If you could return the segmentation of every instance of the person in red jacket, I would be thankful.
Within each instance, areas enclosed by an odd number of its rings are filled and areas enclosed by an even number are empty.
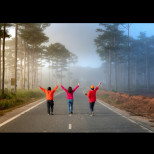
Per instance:
[[[51,114],[53,115],[54,99],[54,93],[58,87],[59,83],[58,83],[56,87],[52,90],[51,91],[51,87],[48,87],[47,90],[42,88],[43,87],[39,86],[42,91],[46,94],[47,108],[48,115],[50,115],[50,108],[51,110]]]
[[[95,115],[94,114],[94,106],[96,99],[96,92],[99,88],[99,86],[100,86],[102,82],[101,81],[98,85],[98,87],[97,85],[95,89],[94,90],[94,85],[91,85],[91,89],[87,95],[87,96],[89,99],[89,105],[91,112],[91,116]]]

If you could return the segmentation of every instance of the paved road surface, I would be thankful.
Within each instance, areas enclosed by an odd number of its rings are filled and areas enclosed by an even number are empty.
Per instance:
[[[3,125],[0,125],[0,132],[54,132],[58,132],[56,133],[63,132],[63,133],[70,132],[81,133],[94,132],[99,132],[104,133],[102,132],[108,133],[106,132],[113,133],[123,133],[123,132],[127,133],[131,133],[131,132],[135,133],[150,132],[149,130],[142,127],[136,123],[132,122],[126,118],[121,116],[118,114],[112,111],[98,102],[96,102],[95,107],[95,116],[91,117],[90,114],[89,105],[87,97],[81,92],[80,93],[78,89],[74,94],[74,114],[71,116],[68,115],[66,99],[66,93],[62,93],[56,96],[55,95],[54,115],[48,115],[47,112],[46,102],[41,103],[37,106],[21,115],[9,122]]]

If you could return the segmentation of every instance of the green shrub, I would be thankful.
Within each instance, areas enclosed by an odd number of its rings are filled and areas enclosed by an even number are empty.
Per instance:
[[[42,91],[38,90],[18,90],[16,94],[12,91],[8,92],[10,91],[6,90],[2,98],[2,95],[0,95],[0,110],[2,110],[10,108],[21,105],[25,103],[28,103],[34,101],[34,99],[36,100],[44,97],[45,96],[43,92],[42,94]]]
[[[112,89],[112,92],[118,92],[116,90]]]

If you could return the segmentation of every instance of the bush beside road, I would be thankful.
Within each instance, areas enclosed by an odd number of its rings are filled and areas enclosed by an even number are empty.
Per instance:
[[[1,95],[0,98],[0,116],[4,115],[7,112],[17,108],[33,102],[38,100],[42,98],[45,98],[45,93],[43,93],[40,89],[36,89],[34,90],[18,90],[16,94],[15,93],[6,91],[5,94],[4,98],[2,99]],[[55,93],[59,92],[62,89],[57,89]]]
[[[127,111],[131,113],[131,115],[138,116],[146,117],[152,121],[154,121],[154,98],[152,97],[148,97],[140,95],[131,95],[123,93],[119,93],[111,91],[98,90],[97,94],[97,98],[116,107],[123,110]]]

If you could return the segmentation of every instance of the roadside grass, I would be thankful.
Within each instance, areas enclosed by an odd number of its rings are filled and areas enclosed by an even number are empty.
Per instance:
[[[9,91],[5,91],[5,93],[3,99],[1,95],[0,96],[0,116],[4,115],[7,112],[17,108],[33,102],[43,98],[45,98],[45,93],[44,93],[39,89],[35,89],[33,90],[17,90],[17,91],[16,95],[14,92]],[[61,90],[56,90],[55,94],[56,93]]]

